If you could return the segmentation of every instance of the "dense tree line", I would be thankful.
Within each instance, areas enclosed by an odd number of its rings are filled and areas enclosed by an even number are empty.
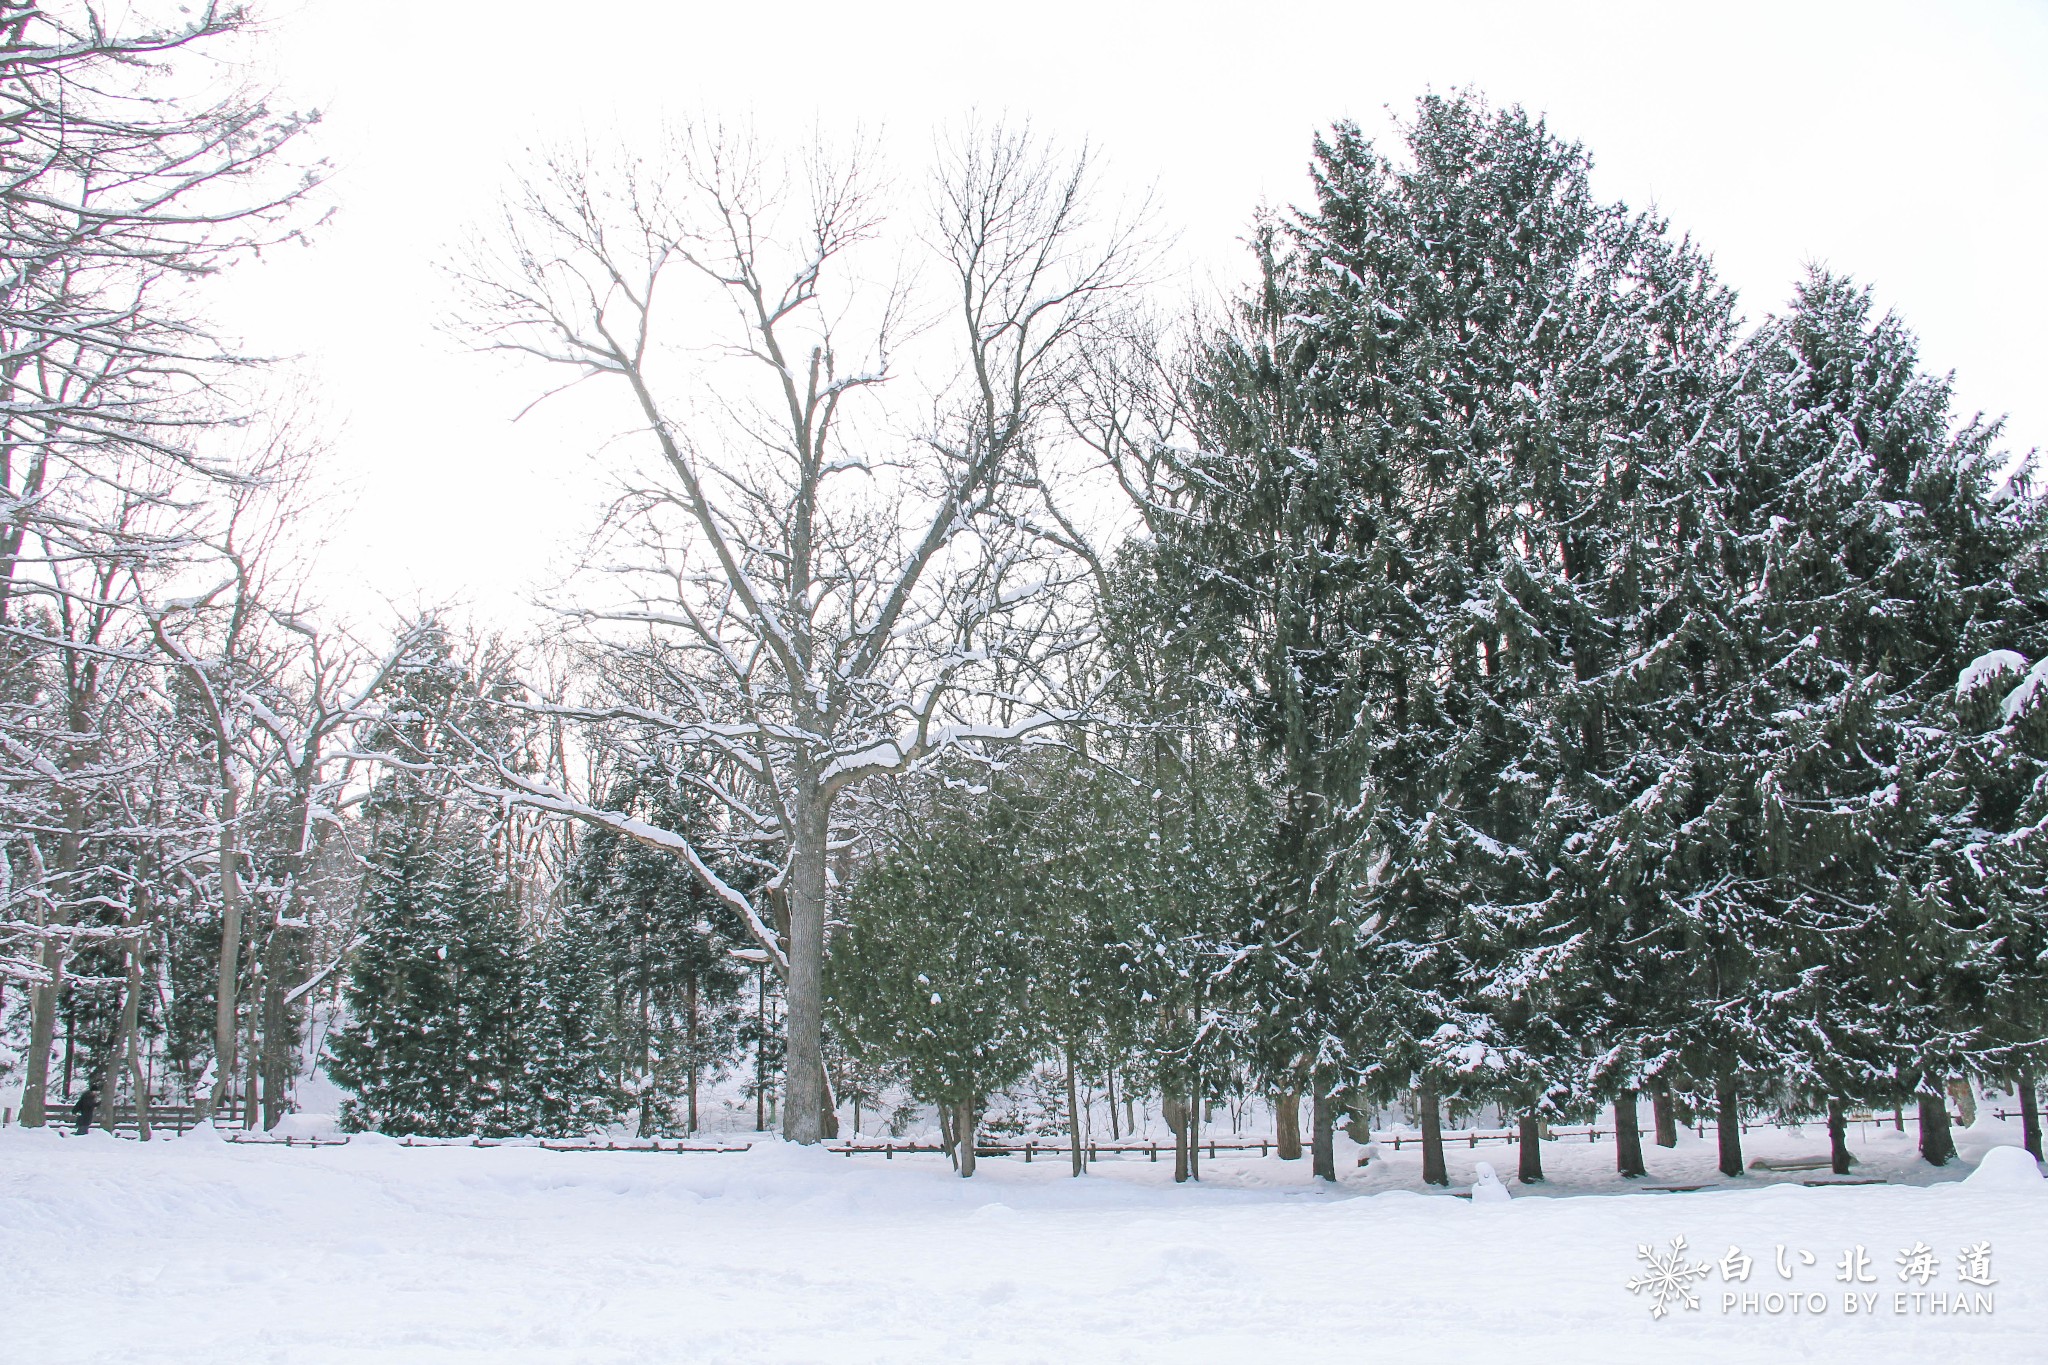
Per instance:
[[[373,650],[322,626],[274,565],[304,462],[284,435],[215,487],[205,442],[242,421],[119,370],[123,395],[11,439],[0,689],[6,1009],[42,1122],[54,1059],[106,1090],[283,1116],[313,1037],[352,1127],[418,1134],[696,1131],[708,1087],[729,1078],[802,1142],[834,1135],[839,1108],[929,1104],[965,1175],[994,1096],[1050,1075],[1078,1174],[1090,1095],[1117,1126],[1150,1105],[1176,1133],[1176,1174],[1199,1174],[1198,1132],[1217,1102],[1269,1099],[1284,1150],[1335,1179],[1335,1131],[1399,1104],[1423,1127],[1426,1180],[1442,1183],[1444,1112],[1491,1105],[1520,1122],[1523,1179],[1539,1180],[1543,1127],[1612,1109],[1621,1172],[1643,1174],[1642,1134],[1712,1118],[1733,1175],[1746,1116],[1827,1116],[1842,1170],[1849,1110],[1914,1106],[1927,1160],[1950,1158],[1946,1094],[1971,1078],[2014,1084],[2031,1116],[2045,1042],[2048,616],[2043,505],[1991,422],[1961,419],[1906,328],[1850,279],[1815,270],[1780,312],[1748,324],[1701,246],[1593,191],[1588,155],[1524,112],[1464,96],[1424,98],[1390,153],[1345,123],[1315,141],[1311,201],[1257,222],[1250,285],[1220,314],[1175,330],[1138,308],[1143,237],[1124,216],[1091,217],[1087,165],[1002,128],[963,138],[936,171],[938,268],[956,294],[954,387],[916,417],[879,399],[912,286],[869,300],[856,262],[890,220],[856,159],[781,227],[770,159],[706,133],[667,149],[673,165],[552,160],[509,205],[505,242],[463,267],[485,342],[614,383],[649,443],[551,637],[515,645],[419,619]],[[730,422],[674,420],[653,288],[681,276],[742,311],[744,341],[707,349],[766,385],[751,408],[728,370],[691,374]],[[247,196],[226,237],[147,237],[127,270],[193,269],[287,227],[292,193]],[[300,131],[235,105],[201,112],[247,152],[215,177],[235,187]],[[874,308],[870,354],[857,358],[822,296]],[[156,473],[159,494],[111,502],[97,461]],[[171,53],[239,23],[210,14],[146,50]]]
[[[1062,1047],[1033,947],[1049,933],[1095,962],[1085,1035],[1126,1037],[1131,1013],[1178,994],[1196,1025],[1183,1037],[1144,1021],[1163,1095],[1242,1069],[1275,1094],[1310,1096],[1321,1175],[1336,1115],[1402,1099],[1420,1111],[1427,1180],[1445,1179],[1437,1124],[1444,1103],[1496,1103],[1528,1133],[1614,1105],[1621,1170],[1641,1175],[1639,1095],[1669,1142],[1675,1109],[1718,1120],[1723,1170],[1739,1174],[1745,1116],[1827,1114],[1842,1169],[1846,1109],[1915,1104],[1927,1160],[1949,1159],[1947,1087],[1971,1076],[2018,1085],[2030,1113],[2043,1036],[2037,713],[2044,629],[2041,507],[1984,422],[1955,420],[1948,381],[1920,369],[1911,335],[1852,282],[1816,271],[1782,314],[1746,330],[1697,246],[1591,192],[1586,155],[1523,113],[1463,97],[1422,100],[1396,161],[1345,124],[1316,143],[1314,203],[1262,226],[1255,288],[1175,369],[1160,367],[1148,431],[1120,452],[1142,482],[1145,527],[1104,610],[1137,622],[1165,665],[1126,675],[1180,674],[1178,706],[1124,711],[1245,785],[1219,788],[1185,757],[1162,771],[1149,741],[1090,761],[1153,793],[1160,820],[1126,809],[1107,844],[1067,828],[1034,855],[1002,855],[1030,781],[1005,773],[979,798],[933,791],[906,847],[883,854],[855,884],[844,945],[862,994],[846,1006],[858,1032],[916,1065],[927,1097],[953,1104],[1012,1080],[1030,1050]],[[1150,874],[1153,889],[1192,888],[1199,903],[1186,918],[1152,914],[1138,888],[1161,833],[1186,867]],[[1099,939],[1089,882],[1113,884],[1126,932]],[[1245,805],[1233,838],[1202,838],[1232,796]],[[1139,983],[1152,956],[1176,962],[1167,995]],[[1540,1144],[1523,1142],[1523,1177],[1540,1179]],[[957,1011],[929,972],[974,1002]],[[1009,1014],[973,995],[995,982]],[[887,943],[893,976],[868,962]]]

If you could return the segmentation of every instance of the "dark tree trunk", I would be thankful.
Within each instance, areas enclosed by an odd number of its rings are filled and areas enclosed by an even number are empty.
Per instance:
[[[2038,1161],[2043,1160],[2043,1149],[2040,1111],[2036,1089],[2031,1075],[2023,1074],[2017,1078],[2017,1091],[2020,1102],[2023,1127],[2023,1141],[2026,1148]]]
[[[1613,1105],[1616,1136],[1616,1153],[1617,1171],[1623,1178],[1638,1178],[1647,1175],[1642,1144],[1638,1110],[1638,1093],[1632,1089],[1624,1089],[1617,1094]]]
[[[1830,1141],[1831,1171],[1838,1176],[1847,1176],[1850,1172],[1852,1158],[1847,1145],[1845,1107],[1839,1099],[1831,1098],[1828,1102],[1828,1112],[1827,1123]]]
[[[286,1113],[299,1041],[285,997],[297,977],[297,930],[290,925],[273,925],[265,950],[267,961],[261,1000],[262,1034],[260,1057],[262,1101],[262,1126],[267,1131],[274,1129]]]
[[[766,1131],[765,1105],[766,1101],[766,1074],[765,1053],[767,1042],[765,991],[766,969],[765,963],[758,971],[757,986],[756,1104],[757,1112],[757,1132]],[[941,1123],[943,1132],[947,1123],[942,1107]],[[948,1139],[949,1155],[952,1148]]]
[[[1535,1110],[1524,1110],[1519,1117],[1519,1166],[1518,1177],[1521,1183],[1531,1184],[1543,1182],[1541,1143],[1542,1124]]]
[[[698,1090],[699,1082],[699,1020],[697,975],[693,972],[686,981],[688,1067],[686,1081],[686,1134],[694,1134],[699,1128]],[[856,1129],[858,1129],[858,1112],[856,1108]]]
[[[1175,1137],[1174,1181],[1182,1184],[1190,1178],[1188,1155],[1189,1117],[1186,1108],[1179,1099],[1163,1094],[1161,1100],[1162,1116]]]
[[[1066,1093],[1070,1133],[1071,1174],[1075,1177],[1081,1176],[1085,1170],[1077,1081],[1071,1047],[1066,1052]]]
[[[1121,1140],[1116,1084],[1113,1065],[1106,1067],[1105,1079],[1108,1113],[1112,1131],[1112,1142]]]
[[[144,1068],[139,1035],[131,1028],[127,1054],[131,1077],[131,1090],[139,1140],[146,1142],[152,1140],[152,1126],[150,1109],[149,1080]]]
[[[1744,1170],[1741,1139],[1739,1094],[1735,1074],[1729,1071],[1718,1078],[1716,1088],[1717,1112],[1716,1116],[1720,1171],[1731,1178],[1741,1176]]]
[[[1449,1184],[1442,1137],[1440,1103],[1438,1093],[1434,1085],[1425,1083],[1417,1091],[1423,1142],[1423,1178],[1426,1183],[1444,1187]]]
[[[116,1097],[122,1071],[128,1068],[136,1048],[142,980],[139,937],[132,937],[125,941],[127,968],[115,1030],[103,1064],[98,1090],[101,1097],[100,1124],[105,1131],[114,1133],[116,1125]],[[139,1123],[138,1136],[147,1139],[146,1097],[138,1092],[135,1097]]]
[[[1334,1160],[1334,1104],[1323,1083],[1317,1081],[1312,1086],[1311,1114],[1312,1177],[1335,1183],[1337,1177]]]
[[[1656,1145],[1666,1148],[1675,1148],[1677,1144],[1677,1128],[1674,1102],[1667,1086],[1661,1083],[1652,1090],[1652,1103]]]
[[[970,1099],[959,1103],[954,1127],[958,1135],[959,1173],[962,1178],[971,1178],[975,1172],[976,1154],[976,1104]]]
[[[245,1130],[254,1130],[259,1123],[261,1100],[259,1077],[261,1059],[259,1029],[261,996],[252,1002],[248,1014],[248,1034],[245,1046],[246,1059],[242,1125]]]
[[[831,1087],[829,1073],[821,1067],[818,1074],[820,1093],[818,1122],[821,1140],[835,1140],[839,1133],[839,1126],[836,1114],[836,1100]]]
[[[1284,1160],[1298,1160],[1302,1155],[1300,1120],[1300,1096],[1297,1090],[1285,1090],[1277,1095],[1275,1105],[1278,1157]]]
[[[938,1106],[941,1146],[949,1158],[949,1162],[957,1168],[959,1163],[954,1118],[956,1112],[954,1104],[949,1101],[942,1101]]]
[[[1940,1167],[1955,1159],[1956,1151],[1953,1141],[1945,1095],[1921,1093],[1917,1096],[1920,1122],[1920,1153],[1929,1164]]]
[[[1188,1121],[1187,1126],[1188,1168],[1190,1179],[1200,1181],[1199,1131],[1203,1118],[1203,1105],[1198,1091],[1190,1095],[1187,1108]]]

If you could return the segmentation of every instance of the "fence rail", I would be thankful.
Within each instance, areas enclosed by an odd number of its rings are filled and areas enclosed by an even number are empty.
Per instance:
[[[198,1124],[198,1110],[193,1104],[151,1100],[148,1109],[151,1130],[178,1134],[186,1132]],[[75,1098],[51,1100],[46,1110],[45,1127],[76,1129]],[[138,1111],[132,1103],[118,1102],[111,1108],[113,1132],[136,1133],[139,1129]],[[237,1097],[226,1101],[215,1116],[220,1126],[253,1126],[246,1123],[242,1100]],[[13,1125],[17,1118],[13,1108],[0,1109],[0,1127]],[[93,1122],[95,1127],[105,1126],[109,1110],[97,1107]]]
[[[1055,1159],[1071,1156],[1072,1144],[1067,1138],[1017,1143],[976,1141],[975,1157],[1022,1156],[1028,1165],[1040,1154]],[[912,1142],[845,1143],[826,1147],[829,1152],[846,1156],[879,1154],[890,1160],[897,1154],[945,1154],[948,1150],[944,1145]],[[1105,1154],[1145,1154],[1149,1161],[1156,1162],[1162,1149],[1171,1156],[1176,1147],[1172,1140],[1090,1142],[1083,1145],[1087,1160],[1093,1162]],[[1234,1138],[1226,1139],[1197,1140],[1196,1148],[1205,1150],[1211,1159],[1224,1154],[1242,1154],[1255,1149],[1263,1157],[1278,1147],[1276,1138]]]

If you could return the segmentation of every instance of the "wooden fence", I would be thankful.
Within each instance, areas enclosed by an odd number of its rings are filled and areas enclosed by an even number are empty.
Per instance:
[[[152,1100],[148,1110],[151,1130],[175,1135],[187,1132],[198,1124],[198,1110],[191,1104]],[[71,1131],[76,1129],[75,1100],[53,1100],[46,1109],[46,1126]],[[134,1104],[117,1102],[112,1109],[113,1131],[119,1134],[137,1134],[139,1129],[138,1115]],[[246,1122],[241,1097],[232,1097],[224,1103],[217,1116],[218,1125],[226,1127],[254,1127]],[[15,1120],[14,1111],[9,1108],[0,1111],[0,1126],[10,1126]],[[107,1110],[95,1110],[94,1127],[104,1127]]]

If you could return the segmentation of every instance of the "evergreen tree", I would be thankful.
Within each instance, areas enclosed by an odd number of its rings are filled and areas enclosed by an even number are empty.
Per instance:
[[[1640,743],[1657,716],[1652,676],[1673,629],[1661,591],[1677,539],[1657,522],[1698,430],[1711,419],[1730,306],[1701,259],[1654,221],[1593,199],[1584,155],[1517,109],[1495,111],[1472,99],[1426,99],[1406,132],[1407,163],[1397,167],[1347,124],[1316,144],[1316,205],[1264,239],[1262,293],[1207,355],[1195,392],[1204,430],[1183,471],[1187,513],[1164,539],[1162,582],[1208,614],[1191,632],[1270,763],[1282,834],[1258,955],[1273,998],[1261,1012],[1384,1096],[1418,1084],[1426,1119],[1444,1087],[1543,1114],[1588,1099],[1587,1021],[1606,1017],[1593,949],[1614,911],[1588,832],[1657,787],[1664,771]]]
[[[956,791],[917,818],[897,847],[875,860],[854,880],[828,957],[827,998],[839,1031],[855,1043],[901,1065],[916,1094],[941,1106],[962,1176],[972,1175],[978,1118],[988,1096],[1024,1077],[1049,1039],[1032,997],[1040,923],[1036,890],[1018,874],[1032,800],[1009,783],[998,783],[979,801]]]
[[[347,1126],[402,1135],[507,1134],[529,1131],[534,1119],[526,1024],[533,994],[516,899],[494,855],[490,816],[467,805],[453,767],[464,735],[486,737],[506,723],[491,701],[510,686],[493,668],[473,669],[456,657],[453,638],[428,622],[410,632],[402,659],[387,675],[380,719],[366,739],[386,760],[364,806],[373,829],[364,894],[364,925],[344,989],[348,1022],[330,1039],[326,1070],[350,1094],[340,1115]]]
[[[526,1030],[528,1103],[535,1133],[546,1136],[578,1136],[614,1123],[626,1102],[613,1073],[615,1037],[601,927],[588,907],[572,904],[532,952],[533,1006]]]
[[[599,958],[608,1006],[613,1087],[623,1091],[644,1137],[673,1129],[695,1131],[701,1085],[731,1061],[740,1046],[740,997],[748,972],[732,951],[752,941],[729,906],[707,892],[691,870],[667,851],[651,849],[602,827],[591,830],[581,844],[565,885],[583,950]],[[705,813],[682,794],[683,781],[649,772],[623,771],[615,774],[605,797],[607,807],[676,831],[702,828]],[[742,886],[746,880],[739,871],[721,866],[721,875]]]
[[[439,846],[402,828],[387,833],[373,853],[365,897],[365,926],[344,991],[349,1022],[330,1039],[326,1070],[350,1094],[341,1107],[344,1127],[401,1135],[505,1135],[532,1131],[526,1020],[531,1003],[515,908],[482,849],[455,838]]]

